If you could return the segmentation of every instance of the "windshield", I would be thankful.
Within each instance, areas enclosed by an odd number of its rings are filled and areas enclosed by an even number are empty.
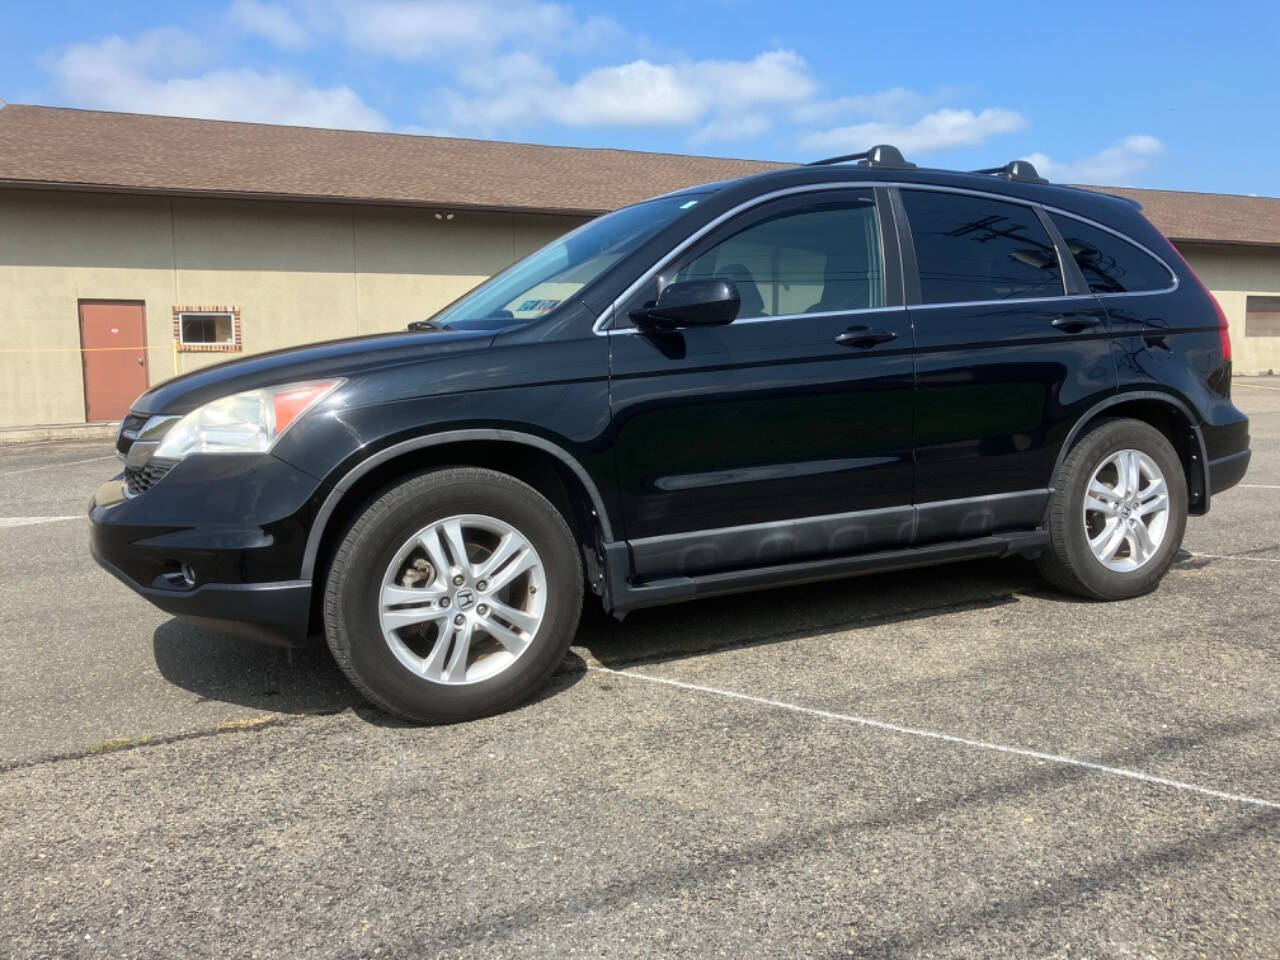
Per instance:
[[[705,194],[681,194],[636,204],[596,219],[549,244],[485,282],[431,318],[436,326],[469,326],[481,320],[488,326],[526,322],[548,314],[686,210],[693,208]]]

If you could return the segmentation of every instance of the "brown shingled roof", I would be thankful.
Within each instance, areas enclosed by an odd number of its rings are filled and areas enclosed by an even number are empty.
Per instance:
[[[1280,245],[1280,198],[1113,187],[1088,187],[1103,192],[1132,198],[1142,204],[1145,215],[1170,239],[1202,242]]]
[[[757,173],[780,165],[747,161],[604,149],[589,149],[179,118],[10,104],[0,110],[0,183],[188,194],[208,194],[553,212],[597,213],[683,187]]]
[[[784,166],[754,161],[604,149],[591,149],[203,120],[10,104],[0,109],[0,185],[176,194],[278,198],[584,214],[600,213],[644,198],[700,183],[744,176]],[[1153,222],[1173,240],[1280,245],[1280,199],[1125,188],[1093,188],[1138,199]]]

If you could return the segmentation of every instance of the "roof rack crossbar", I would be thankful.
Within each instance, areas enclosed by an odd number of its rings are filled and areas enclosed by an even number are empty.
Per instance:
[[[998,167],[986,168],[970,171],[974,173],[999,176],[1005,179],[1031,183],[1048,184],[1048,180],[1040,176],[1033,164],[1026,160],[1015,160]]]
[[[892,145],[883,144],[874,146],[863,152],[841,155],[810,162],[808,166],[817,166],[832,165],[856,160],[859,166],[870,168],[915,169],[916,165],[905,160],[900,150]]]

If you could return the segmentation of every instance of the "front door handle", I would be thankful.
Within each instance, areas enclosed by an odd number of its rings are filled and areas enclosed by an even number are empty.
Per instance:
[[[1051,325],[1058,329],[1071,333],[1080,332],[1084,330],[1093,328],[1101,324],[1101,318],[1089,315],[1069,315],[1056,317],[1051,321]]]
[[[879,329],[871,329],[865,326],[856,326],[848,329],[835,337],[835,343],[842,346],[865,349],[881,343],[889,342],[897,338],[897,334],[893,332]]]

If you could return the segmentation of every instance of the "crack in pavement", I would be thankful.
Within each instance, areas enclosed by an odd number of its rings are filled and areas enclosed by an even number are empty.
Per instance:
[[[243,733],[291,725],[317,717],[332,716],[341,711],[286,715],[270,714],[238,720],[223,721],[210,728],[171,734],[143,735],[138,737],[109,739],[87,748],[25,759],[0,762],[0,774],[29,769],[38,766],[84,759],[156,746],[160,746],[223,735]]]

